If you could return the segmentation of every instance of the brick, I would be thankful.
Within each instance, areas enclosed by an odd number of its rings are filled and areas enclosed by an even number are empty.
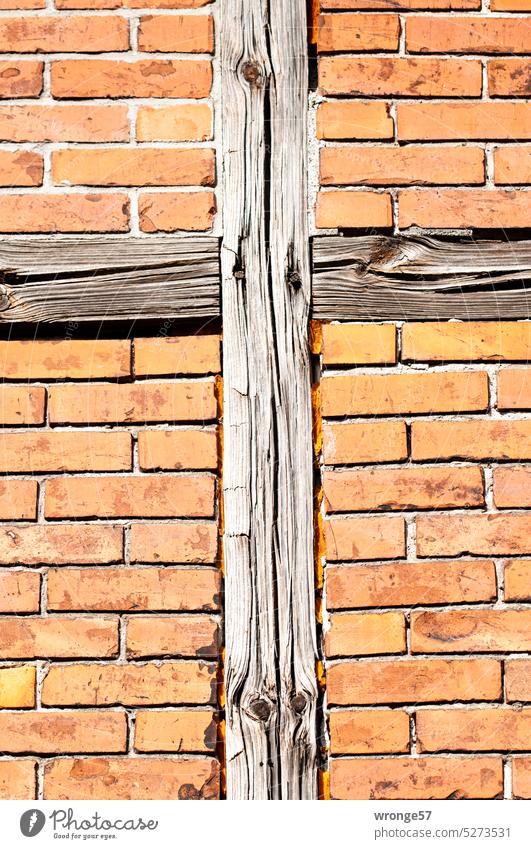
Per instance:
[[[411,145],[399,147],[345,145],[341,147],[322,148],[320,152],[320,176],[322,185],[374,185],[379,186],[421,184],[481,184],[485,182],[484,151],[478,147],[459,147],[444,145]]]
[[[121,567],[114,569],[68,569],[62,568],[48,570],[48,610],[112,611],[129,610],[133,612],[142,610],[151,611],[214,611],[220,608],[221,573],[216,569],[195,569],[147,568],[139,569]]]
[[[55,184],[62,185],[82,184],[92,186],[213,185],[215,181],[215,159],[213,150],[203,148],[161,149],[135,148],[64,150],[52,152],[52,177]]]
[[[441,515],[437,516],[423,515],[417,517],[417,549],[419,556],[426,557],[442,555],[451,556],[466,554],[489,555],[507,555],[531,553],[531,513],[504,513],[481,515]]]
[[[399,226],[405,228],[412,226],[439,228],[519,228],[527,226],[531,204],[531,196],[513,191],[497,190],[492,191],[437,189],[426,191],[411,189],[399,192]]]
[[[7,520],[20,519],[31,520],[36,519],[37,511],[37,482],[26,480],[10,480],[4,479],[0,481],[0,520]],[[0,445],[2,435],[0,433]]]
[[[71,564],[93,564],[112,563],[122,559],[122,527],[109,525],[71,524],[26,525],[2,526],[0,532],[0,564],[7,565],[56,565],[60,563]]]
[[[528,361],[531,356],[531,322],[482,322],[472,321],[470,322],[446,322],[406,323],[402,329],[402,359],[422,362],[437,361],[510,360],[519,360]]]
[[[521,751],[529,748],[529,737],[531,730],[531,709],[517,710],[509,708],[496,707],[491,709],[447,709],[421,710],[416,713],[417,745],[420,752],[455,751],[466,751],[475,752],[496,750],[500,751],[507,750]]]
[[[442,58],[413,58],[377,57],[361,58],[345,56],[322,57],[319,61],[319,85],[321,94],[328,95],[397,96],[424,97],[449,97],[480,96],[482,89],[481,64],[479,60],[466,60]]]
[[[0,668],[0,708],[34,708],[36,699],[35,695],[36,681],[36,668],[32,666],[25,666],[21,667],[8,667]]]
[[[125,432],[69,431],[42,431],[36,432],[0,433],[0,472],[23,472],[34,473],[54,471],[124,471],[132,469],[132,450],[131,435]],[[33,514],[26,518],[35,518]]]
[[[518,799],[527,799],[531,798],[531,758],[516,757],[512,759],[512,788],[513,798]]]
[[[216,335],[177,336],[152,338],[135,338],[134,343],[134,352],[135,372],[136,376],[146,376],[188,374],[199,374],[219,372],[221,368],[220,353],[220,337]]]
[[[129,617],[127,628],[127,655],[134,658],[164,656],[200,657],[211,658],[217,657],[219,649],[219,638],[217,621],[211,616],[188,616],[181,615],[173,617]]]
[[[129,230],[129,200],[126,194],[79,194],[38,194],[7,195],[0,198],[0,233],[48,233],[125,232]]]
[[[508,53],[512,54],[527,53],[531,51],[531,36],[528,31],[526,19],[497,17],[491,15],[487,18],[453,15],[451,16],[421,17],[409,18],[406,23],[406,48],[408,52],[437,53],[476,53],[485,54]]]
[[[115,16],[98,17],[94,16],[64,16],[56,15],[33,17],[3,17],[0,21],[0,52],[15,53],[44,53],[67,52],[97,53],[111,51],[124,51],[129,49],[129,24],[126,18]]]
[[[323,14],[319,15],[317,42],[318,51],[322,53],[327,52],[396,51],[398,47],[400,28],[399,16],[395,14],[383,14],[377,15],[353,13],[340,15],[332,14]]]
[[[214,192],[195,192],[142,193],[139,198],[139,211],[140,229],[144,232],[204,231],[211,229],[216,209],[216,200]]]
[[[358,656],[377,654],[402,653],[406,651],[405,617],[402,613],[380,613],[350,613],[332,614],[330,618],[330,627],[326,634],[325,641],[325,651],[328,657],[354,655]]]
[[[504,599],[507,601],[527,601],[531,600],[531,560],[514,560],[506,563],[504,569]]]
[[[121,142],[129,140],[129,121],[126,107],[119,105],[108,105],[102,106],[90,104],[76,105],[50,105],[46,104],[32,105],[0,105],[0,141],[21,142]]]
[[[364,415],[391,415],[411,413],[485,411],[488,404],[488,389],[487,374],[482,372],[436,372],[432,373],[349,375],[325,376],[321,383],[322,410],[323,416]]]
[[[531,661],[527,660],[507,660],[505,663],[505,679],[506,695],[507,701],[520,701],[524,702],[531,701]]]
[[[39,611],[40,601],[40,575],[35,572],[28,572],[13,571],[9,572],[0,572],[0,613],[30,613]]]
[[[346,759],[333,760],[331,766],[331,791],[332,799],[346,800],[377,799],[399,800],[410,799],[499,799],[503,793],[503,763],[501,758],[492,757],[474,758],[445,758],[437,757],[413,758],[401,757],[374,759]]]
[[[531,146],[520,145],[507,145],[506,147],[494,149],[494,179],[496,184],[503,185],[510,185],[527,184],[531,182]]]
[[[154,52],[212,53],[214,48],[214,29],[212,15],[161,15],[152,16],[148,15],[140,17],[138,35],[138,47],[140,51]]]
[[[480,0],[321,0],[320,4],[322,9],[401,9],[408,10],[465,9],[472,10],[481,8],[481,4]],[[518,2],[518,0],[512,0],[512,2]]]
[[[15,386],[8,386],[4,384],[0,390],[0,423],[4,425],[38,425],[44,422],[45,389],[37,387],[26,388]]]
[[[150,8],[161,9],[179,9],[198,8],[209,4],[213,0],[56,0],[55,5],[57,9],[88,9],[92,10],[99,9],[129,8],[134,9],[146,9]]]
[[[0,62],[0,98],[16,98],[37,97],[41,94],[43,86],[43,70],[44,66],[43,62],[37,61],[22,61],[4,60]]]
[[[131,344],[129,340],[50,340],[0,341],[0,378],[38,380],[68,378],[75,379],[128,377],[130,373]]]
[[[501,663],[491,659],[427,659],[405,659],[401,660],[338,662],[327,666],[327,695],[330,704],[347,705],[363,705],[405,703],[498,700],[501,696]]]
[[[397,362],[396,343],[396,329],[394,325],[358,324],[343,324],[322,324],[323,360],[323,365],[372,364],[393,364]]]
[[[326,470],[323,477],[326,511],[362,511],[383,510],[440,509],[454,507],[484,506],[484,489],[482,472],[479,467],[458,468],[452,466],[420,469],[415,467],[393,469],[385,468],[338,471]]]
[[[75,706],[120,705],[131,706],[175,704],[208,704],[216,701],[216,664],[181,660],[177,661],[137,664],[77,664],[64,666],[58,665],[51,666],[43,682],[42,696],[43,704],[50,706]]]
[[[102,658],[116,656],[118,648],[118,624],[116,618],[87,616],[74,618],[60,617],[41,618],[35,617],[1,617],[0,656],[5,659],[34,658],[51,658],[98,657]]]
[[[149,524],[150,525],[133,524],[131,531],[131,556],[132,562],[139,563],[212,563],[216,560],[217,552],[217,532],[216,523],[185,523],[169,525]]]
[[[217,435],[215,430],[204,430],[182,429],[184,430],[142,431],[138,434],[139,467],[144,471],[194,469],[203,469],[216,470],[218,463]]]
[[[531,369],[502,369],[498,375],[498,401],[497,406],[501,409],[531,409]]]
[[[364,102],[331,101],[322,103],[318,106],[316,115],[317,125],[317,138],[326,140],[345,139],[392,139],[394,134],[394,123],[389,114],[389,104],[372,101]]]
[[[398,422],[375,421],[368,423],[323,423],[323,454],[324,462],[328,464],[393,462],[406,459],[408,454],[406,427],[404,422]]]
[[[31,800],[36,798],[36,762],[28,759],[16,760],[0,761],[0,800],[24,799]]]
[[[465,459],[472,460],[491,459],[500,460],[531,459],[531,421],[510,419],[492,420],[471,419],[459,421],[416,421],[411,424],[412,456],[413,460],[434,460]]]
[[[496,573],[493,561],[428,561],[404,563],[396,562],[376,564],[361,564],[354,566],[328,566],[326,570],[327,604],[329,609],[402,606],[436,604],[491,602],[496,600]]]
[[[49,711],[43,712],[31,711],[29,712],[0,712],[0,746],[3,752],[12,753],[63,754],[81,752],[126,752],[127,725],[125,712],[67,711]]]
[[[531,507],[531,467],[521,467],[504,467],[495,469],[493,475],[493,481],[494,503],[498,508],[511,507]]]
[[[215,503],[214,478],[208,474],[178,476],[160,475],[89,477],[64,477],[51,479],[46,483],[45,518],[103,518],[134,517],[138,518],[177,517],[213,517]]]
[[[510,140],[531,138],[531,104],[516,102],[512,103],[500,102],[467,102],[460,103],[398,103],[397,108],[397,134],[399,140]]]
[[[324,524],[325,541],[327,558],[331,561],[346,560],[376,560],[386,558],[401,557],[405,556],[405,530],[404,519],[397,517],[358,517],[348,518],[327,519]]]
[[[219,763],[211,758],[158,758],[154,757],[132,758],[101,758],[72,759],[66,758],[53,760],[45,766],[44,799],[119,800],[218,799],[220,791],[219,776]]]
[[[211,63],[207,60],[187,60],[151,59],[129,62],[107,59],[89,59],[87,60],[57,60],[52,63],[51,80],[52,96],[58,98],[139,97],[143,98],[160,97],[198,98],[207,97],[210,92],[212,77]]]
[[[0,0],[0,10],[23,9],[40,9],[45,7],[45,0]]]
[[[356,754],[364,755],[405,752],[409,750],[409,717],[406,712],[397,710],[374,710],[370,711],[354,710],[331,712],[329,716],[330,734],[330,747],[332,755]]]
[[[173,106],[156,107],[145,105],[138,108],[136,128],[136,137],[138,141],[205,141],[213,138],[212,123],[213,119],[211,107],[207,104],[199,103],[197,104],[181,104]]]
[[[424,652],[467,651],[471,652],[494,651],[529,651],[531,647],[531,609],[483,610],[447,611],[413,613],[411,619],[411,650],[415,652]]]
[[[168,711],[152,710],[154,711],[138,711],[135,724],[135,750],[141,752],[182,752],[199,753],[215,751],[217,740],[217,726],[213,712],[204,710]]]
[[[387,193],[381,193],[366,191],[329,191],[318,193],[316,211],[316,227],[321,228],[349,227],[353,228],[382,227],[387,228],[392,226],[392,217],[391,196]]]
[[[41,155],[28,151],[0,151],[0,186],[25,186],[29,187],[42,185],[43,171],[43,160]]]
[[[490,5],[491,11],[501,11],[505,12],[510,11],[526,12],[531,10],[531,5],[530,0],[491,0]]]
[[[55,424],[77,423],[82,424],[94,423],[145,422],[201,421],[215,419],[217,410],[213,379],[194,382],[162,383],[148,383],[133,385],[88,384],[83,386],[67,385],[57,385],[49,388],[49,409],[50,421]]]
[[[489,96],[495,96],[528,97],[531,93],[531,84],[528,73],[528,63],[527,59],[517,59],[503,58],[489,61],[487,64]]]

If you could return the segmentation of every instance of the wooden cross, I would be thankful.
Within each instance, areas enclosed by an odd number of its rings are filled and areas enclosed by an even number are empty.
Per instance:
[[[309,237],[307,192],[307,134],[308,66],[306,0],[222,0],[222,25],[223,238],[117,239],[5,240],[0,246],[0,318],[7,322],[137,319],[158,317],[201,318],[223,317],[224,439],[223,475],[226,656],[225,679],[227,798],[231,799],[315,799],[318,795],[319,744],[317,719],[319,696],[316,668],[318,653],[314,596],[312,425],[309,320],[354,319],[519,318],[530,317],[531,242],[446,241],[408,236]]]

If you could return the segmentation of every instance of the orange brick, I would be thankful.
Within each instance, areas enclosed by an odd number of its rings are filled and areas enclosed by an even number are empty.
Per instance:
[[[50,421],[55,424],[72,423],[159,422],[210,420],[216,418],[216,401],[214,391],[214,380],[193,382],[163,383],[148,383],[133,385],[114,385],[94,383],[82,386],[70,385],[53,385],[49,391],[49,407]]]
[[[459,421],[414,421],[411,426],[412,448],[412,458],[416,460],[467,459],[473,460],[488,459],[504,460],[519,459],[531,459],[531,420],[498,419],[494,420],[471,419]]]
[[[332,14],[320,14],[319,19],[317,41],[318,51],[322,53],[326,52],[396,51],[398,47],[400,28],[400,22],[397,14],[377,15],[353,13],[340,15]]]
[[[213,18],[209,15],[161,15],[151,16],[147,15],[140,18],[138,37],[138,49],[147,52],[175,52],[198,53],[212,53],[214,48],[214,35]]]
[[[184,430],[142,431],[138,434],[139,465],[142,470],[216,469],[218,464],[217,433],[213,430],[204,430],[182,429]]]
[[[217,742],[217,727],[213,712],[204,710],[168,711],[155,711],[138,711],[135,724],[135,749],[140,752],[211,752],[215,750]]]
[[[419,752],[456,751],[468,751],[472,752],[498,750],[525,750],[529,748],[529,737],[531,730],[531,709],[517,710],[510,708],[497,707],[490,709],[439,709],[418,711],[416,715],[417,743]]]
[[[531,369],[504,369],[499,372],[498,379],[498,407],[501,409],[531,409]]]
[[[70,610],[101,611],[128,610],[133,612],[143,610],[152,611],[213,611],[219,609],[221,576],[217,569],[173,569],[169,568],[155,569],[139,569],[121,567],[114,569],[70,569],[62,568],[50,570],[48,574],[48,610]]]
[[[16,760],[0,761],[0,799],[4,800],[23,799],[31,800],[36,798],[36,762],[28,759]]]
[[[62,233],[107,232],[126,232],[129,228],[129,200],[126,194],[27,194],[17,195],[13,194],[0,197],[0,233]]]
[[[57,9],[111,9],[118,8],[145,9],[149,8],[172,9],[198,8],[206,5],[212,2],[212,0],[56,0],[55,5]]]
[[[32,565],[47,564],[54,565],[60,563],[70,564],[111,563],[120,560],[122,556],[122,527],[109,525],[71,524],[25,525],[3,526],[0,531],[0,563],[6,565],[15,565],[19,564]]]
[[[392,226],[392,217],[391,196],[387,193],[381,193],[366,191],[329,191],[318,193],[316,211],[316,227],[321,228],[351,227],[353,228],[382,227],[386,228]]]
[[[530,0],[491,0],[490,5],[490,9],[493,11],[512,11],[525,12],[531,10],[531,4]]]
[[[94,16],[58,16],[12,17],[5,17],[0,20],[0,52],[17,53],[43,53],[70,52],[97,53],[109,51],[123,51],[129,49],[129,24],[126,18],[115,16],[98,17]]]
[[[136,524],[132,525],[131,546],[131,554],[132,562],[141,563],[157,563],[161,562],[172,563],[212,563],[216,560],[217,552],[217,534],[216,523],[185,523],[169,525],[150,524],[146,525]]]
[[[317,139],[392,139],[394,134],[394,127],[393,120],[389,114],[389,104],[373,101],[365,102],[332,101],[322,103],[318,106],[316,115],[317,123]]]
[[[139,198],[139,211],[140,227],[143,232],[205,231],[211,229],[216,208],[216,199],[213,192],[168,192],[166,193],[142,193]]]
[[[531,661],[527,660],[507,660],[505,663],[505,680],[507,701],[531,701]]]
[[[327,559],[332,561],[345,560],[376,560],[384,558],[403,557],[405,553],[405,527],[403,518],[393,517],[358,517],[354,518],[334,518],[325,520],[324,529]]]
[[[327,695],[330,704],[345,705],[349,704],[360,705],[405,703],[498,700],[501,695],[501,663],[491,659],[428,659],[406,659],[402,660],[339,662],[327,666]]]
[[[178,336],[151,338],[136,338],[134,342],[136,376],[146,376],[188,374],[199,374],[219,372],[221,368],[220,355],[220,337],[216,335],[197,335],[193,336]]]
[[[406,459],[408,454],[406,428],[405,423],[392,421],[375,421],[368,423],[323,423],[323,454],[324,462],[329,464],[338,463],[367,463],[396,461]]]
[[[348,800],[377,799],[399,800],[410,799],[492,799],[501,797],[503,790],[503,763],[501,758],[492,757],[474,758],[448,758],[436,757],[414,758],[401,757],[373,759],[351,759],[347,758],[331,761],[331,799]]]
[[[52,155],[52,177],[56,184],[80,184],[94,186],[207,185],[212,186],[215,181],[215,159],[213,150],[203,148],[161,149],[150,149],[145,147],[133,148],[66,150],[55,151]]]
[[[531,507],[531,467],[521,467],[502,467],[494,470],[493,479],[494,501],[495,505],[500,508],[509,507]]]
[[[45,7],[45,0],[0,0],[0,10],[23,9],[40,9]]]
[[[405,324],[402,329],[402,359],[417,361],[522,360],[527,361],[531,356],[531,322],[480,322],[433,322]]]
[[[40,575],[35,572],[28,572],[13,571],[9,572],[0,572],[0,613],[25,613],[38,612],[40,603]]]
[[[514,560],[506,563],[504,570],[504,599],[507,601],[527,601],[531,600],[531,560]]]
[[[71,658],[78,657],[97,658],[114,657],[118,650],[118,622],[116,618],[88,616],[75,618],[61,617],[40,618],[36,617],[2,617],[0,635],[0,656],[5,659],[34,658]]]
[[[490,60],[487,64],[489,92],[489,96],[497,96],[528,97],[531,93],[531,83],[527,77],[528,63],[527,59],[505,59]]]
[[[437,53],[510,53],[514,54],[531,52],[531,35],[528,30],[526,18],[509,18],[491,16],[483,18],[466,16],[453,15],[451,16],[421,17],[409,18],[406,23],[406,48],[408,52]]]
[[[326,570],[327,604],[329,609],[402,606],[436,604],[487,602],[496,600],[496,574],[494,564],[490,561],[449,561],[421,562],[395,562],[376,564],[361,564],[353,566],[328,566]]]
[[[15,379],[41,380],[64,378],[80,379],[85,378],[103,378],[126,377],[130,375],[131,344],[129,340],[94,340],[54,340],[0,341],[0,377]]]
[[[137,141],[203,141],[212,139],[212,111],[210,106],[202,103],[197,104],[181,104],[173,106],[156,107],[150,106],[139,106],[137,115],[136,132]]]
[[[52,471],[123,471],[132,469],[132,454],[131,435],[125,432],[67,431],[43,431],[34,433],[23,432],[13,433],[0,433],[0,472],[25,472],[34,473]],[[35,518],[33,510],[31,515],[19,518]]]
[[[531,553],[531,513],[512,513],[477,515],[422,515],[417,518],[417,549],[419,556],[426,557],[442,555],[451,556],[466,554],[491,555],[503,554],[507,555]]]
[[[218,625],[214,617],[202,616],[186,616],[181,615],[174,617],[129,617],[127,628],[127,655],[134,658],[164,656],[173,656],[214,658],[218,655],[219,647]]]
[[[396,329],[394,325],[358,324],[326,324],[322,324],[323,358],[323,364],[327,365],[366,364],[393,364],[397,362],[396,343]]]
[[[8,667],[0,668],[0,708],[31,708],[35,706],[36,668],[32,666],[23,666],[21,667]]]
[[[531,182],[531,146],[520,145],[507,145],[506,147],[494,149],[494,177],[495,183],[502,185],[504,184],[508,185],[527,184]]]
[[[405,752],[409,750],[409,716],[405,711],[382,710],[364,711],[360,710],[333,711],[329,714],[331,755],[356,754],[378,754],[398,752]]]
[[[484,491],[482,471],[479,467],[460,468],[456,467],[441,467],[420,469],[413,466],[395,469],[384,468],[341,471],[325,471],[323,481],[325,503],[327,511],[344,511],[401,510],[482,506],[484,502]]]
[[[436,372],[434,373],[324,376],[321,386],[323,416],[364,415],[388,415],[414,413],[482,411],[488,406],[488,385],[486,372]]]
[[[42,424],[44,420],[45,389],[37,387],[26,388],[15,386],[8,386],[4,384],[0,389],[0,423],[4,425],[35,425]]]
[[[483,102],[466,101],[461,103],[398,103],[397,108],[397,135],[400,140],[497,140],[531,138],[531,104],[526,103]]]
[[[67,711],[49,711],[43,712],[27,711],[25,712],[0,712],[0,746],[3,752],[12,753],[62,754],[80,752],[126,752],[127,723],[125,712]]]
[[[406,651],[405,619],[403,613],[382,613],[349,613],[333,614],[330,618],[330,628],[326,634],[325,641],[325,651],[328,657],[354,655],[358,656],[377,654],[402,653]]]
[[[412,226],[440,228],[519,228],[527,226],[531,204],[531,197],[524,193],[501,190],[496,191],[439,189],[427,191],[411,189],[399,192],[399,226],[405,228]]]
[[[0,151],[0,186],[42,186],[43,170],[43,158],[38,154],[27,151]]]
[[[321,0],[320,4],[322,9],[393,9],[416,10],[445,9],[465,9],[472,10],[481,8],[481,4],[480,0]]]
[[[485,182],[484,152],[480,147],[473,147],[438,145],[410,145],[403,147],[367,146],[346,145],[341,147],[331,147],[320,149],[320,176],[322,185],[374,185],[378,186],[419,184],[481,184]]]
[[[43,86],[43,70],[44,66],[43,62],[35,61],[22,61],[4,60],[0,62],[0,98],[14,98],[37,97],[41,94]]]
[[[527,799],[531,798],[531,758],[516,757],[512,759],[512,786],[513,798],[518,799]]]
[[[377,57],[361,58],[346,56],[322,57],[319,61],[319,84],[321,93],[327,95],[398,96],[425,97],[449,97],[480,96],[482,89],[481,64],[479,60],[467,60],[440,58],[413,58]]]
[[[197,98],[207,97],[210,92],[212,77],[211,63],[207,60],[185,60],[151,59],[129,62],[107,59],[90,59],[86,60],[57,60],[52,63],[51,81],[53,97],[60,98],[125,97],[164,97]]]
[[[111,105],[99,106],[91,104],[75,105],[50,105],[46,104],[32,105],[6,105],[0,106],[0,140],[15,142],[121,142],[129,140],[129,126],[127,108],[121,105]]]
[[[411,650],[415,652],[438,652],[527,651],[531,650],[531,610],[524,610],[462,610],[413,613],[411,619]]]
[[[219,763],[211,758],[158,758],[154,757],[132,758],[101,758],[72,759],[66,758],[54,760],[45,765],[44,790],[44,799],[114,800],[218,799],[220,791],[219,776]]]
[[[37,510],[37,482],[26,480],[11,480],[3,479],[0,483],[0,519],[5,520],[22,519],[31,520],[36,518]],[[0,435],[0,445],[1,443],[1,433]]]

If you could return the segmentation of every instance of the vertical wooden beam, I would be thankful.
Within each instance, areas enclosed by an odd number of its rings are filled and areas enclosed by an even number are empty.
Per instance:
[[[305,0],[222,0],[223,195],[224,231],[221,251],[224,355],[224,537],[226,638],[227,794],[230,799],[312,799],[317,797],[317,702],[312,513],[312,439],[308,331],[310,284],[306,191],[307,36]]]

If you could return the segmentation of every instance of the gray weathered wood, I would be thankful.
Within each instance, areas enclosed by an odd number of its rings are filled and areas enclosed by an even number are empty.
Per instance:
[[[163,239],[100,239],[96,240],[64,239],[55,241],[25,240],[4,240],[0,242],[0,322],[96,320],[135,319],[175,316],[182,318],[203,318],[220,316],[219,281],[219,244],[217,239],[185,237],[171,242]]]
[[[424,237],[396,237],[378,236],[345,238],[340,236],[316,238],[313,245],[313,317],[319,319],[357,319],[473,319],[526,318],[531,316],[531,242],[472,241],[454,242]]]
[[[312,522],[312,438],[308,328],[310,285],[306,215],[306,126],[307,64],[305,0],[222,0],[222,61],[224,232],[221,256],[224,340],[224,543],[226,644],[225,665],[227,738],[227,794],[229,799],[311,799],[317,796],[316,706],[317,702]]]

